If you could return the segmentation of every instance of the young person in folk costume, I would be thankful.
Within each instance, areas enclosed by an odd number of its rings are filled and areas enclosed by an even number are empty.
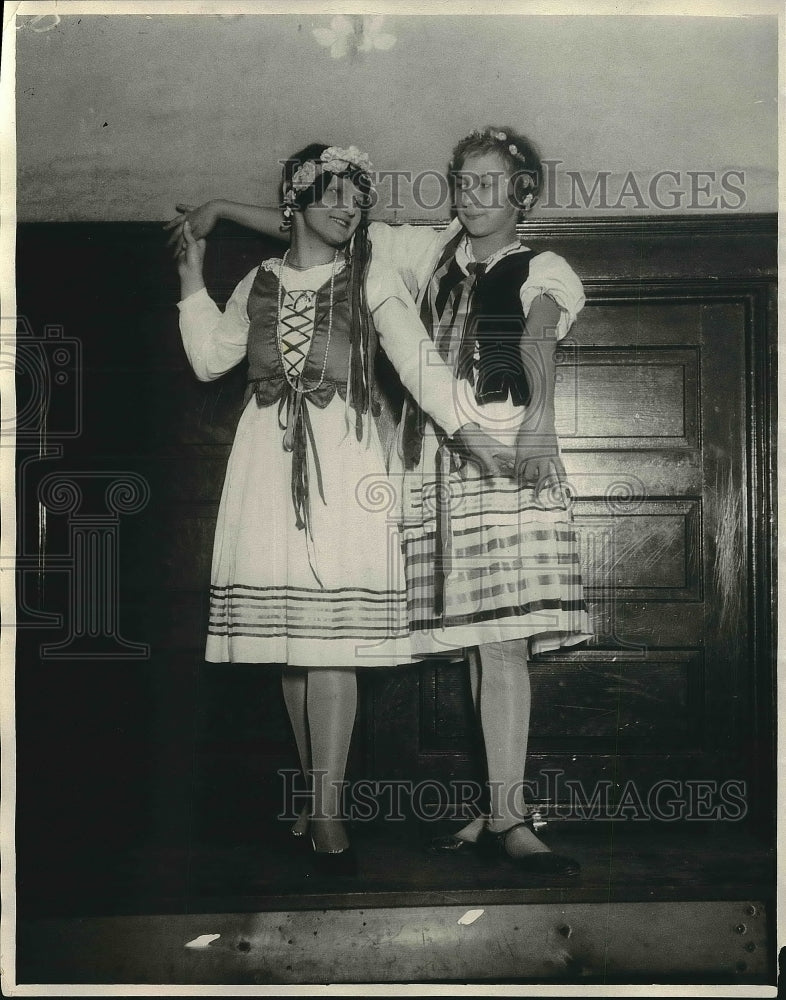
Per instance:
[[[400,426],[396,454],[406,472],[402,515],[409,618],[414,653],[423,655],[468,646],[474,702],[481,720],[489,776],[490,812],[453,835],[432,841],[433,850],[459,851],[474,843],[498,850],[529,872],[549,876],[575,875],[580,867],[573,859],[552,853],[536,833],[543,821],[525,807],[522,781],[528,743],[531,700],[528,661],[532,654],[587,640],[590,628],[582,591],[576,540],[555,425],[554,405],[556,344],[564,337],[585,302],[581,282],[566,262],[551,252],[535,254],[517,240],[517,224],[535,204],[542,185],[542,164],[533,143],[510,128],[493,126],[472,133],[457,144],[449,168],[457,218],[446,228],[370,226],[377,259],[389,261],[420,300],[421,315],[441,357],[460,380],[453,420],[475,422],[499,440],[516,448],[516,482],[464,464],[444,432],[409,395]],[[270,210],[218,201],[196,209],[178,205],[181,215],[170,224],[176,238],[185,219],[207,231],[221,215],[266,232],[274,231]]]
[[[222,313],[206,292],[203,277],[204,242],[185,224],[177,260],[181,279],[180,326],[186,353],[198,379],[214,380],[247,357],[249,366],[246,399],[227,467],[215,534],[206,660],[284,664],[283,689],[304,773],[314,776],[310,833],[315,851],[336,870],[349,859],[347,834],[341,819],[340,792],[357,704],[355,667],[411,662],[403,571],[398,549],[390,544],[388,517],[362,496],[386,477],[385,460],[376,425],[380,409],[374,374],[377,345],[382,345],[404,384],[435,419],[489,471],[500,471],[493,453],[501,448],[476,428],[459,427],[451,403],[456,383],[445,365],[422,387],[417,364],[422,345],[430,343],[406,288],[394,273],[372,263],[366,216],[372,193],[369,159],[356,149],[311,145],[285,162],[281,192],[285,223],[291,225],[291,244],[283,259],[266,260],[239,283]],[[304,821],[292,831],[304,833]]]

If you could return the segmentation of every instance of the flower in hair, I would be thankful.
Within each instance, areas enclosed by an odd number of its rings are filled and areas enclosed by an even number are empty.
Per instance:
[[[525,154],[521,152],[515,144],[509,144],[508,149],[509,153],[515,158],[519,160],[522,164],[526,164],[526,158]],[[529,182],[531,182],[531,177],[526,183],[525,181],[525,186],[528,186]]]
[[[368,155],[353,145],[347,148],[343,148],[332,146],[323,151],[320,158],[325,168],[335,173],[340,173],[346,171],[350,165],[368,174],[372,169],[372,164]]]
[[[472,137],[483,138],[493,138],[499,141],[507,141],[507,134],[502,131],[496,131],[489,127],[482,129],[476,128],[472,130],[470,134]]]
[[[296,191],[302,191],[312,185],[317,175],[317,165],[313,160],[309,160],[301,164],[293,174],[291,184],[291,190]]]
[[[334,174],[345,174],[351,167],[369,175],[373,168],[370,158],[355,145],[345,148],[332,146],[325,149],[318,159],[311,159],[304,162],[295,170],[289,183],[284,189],[283,196],[285,219],[288,211],[291,219],[292,208],[297,205],[297,194],[312,186],[320,175],[326,170]]]
[[[302,191],[313,185],[317,177],[324,169],[336,174],[342,174],[352,167],[367,173],[372,170],[372,164],[368,156],[353,145],[345,149],[334,146],[325,149],[318,160],[307,160],[294,171],[290,184],[285,193],[284,198],[285,202],[293,203],[295,199],[295,193]]]

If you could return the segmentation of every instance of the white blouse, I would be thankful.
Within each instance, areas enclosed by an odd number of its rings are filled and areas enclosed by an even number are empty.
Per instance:
[[[374,254],[399,273],[414,297],[421,297],[434,270],[445,245],[462,230],[457,218],[443,231],[427,226],[392,226],[382,223],[373,223],[369,228]],[[537,255],[531,259],[528,278],[521,287],[520,296],[525,318],[528,314],[532,303],[540,294],[548,294],[559,306],[561,313],[557,328],[557,339],[563,339],[586,302],[581,281],[565,259],[549,250]],[[457,262],[474,260],[468,241],[462,241],[457,249]],[[504,255],[504,250],[488,257],[486,262],[492,262]]]
[[[455,403],[457,384],[450,369],[440,357],[420,320],[416,306],[399,276],[373,260],[368,271],[366,289],[367,299],[381,345],[397,372],[403,384],[426,413],[450,435],[454,434],[465,421]],[[242,361],[246,354],[249,324],[247,302],[258,268],[254,267],[238,284],[222,312],[203,287],[179,302],[181,336],[188,359],[197,377],[204,381],[216,379]],[[329,278],[331,263],[307,270],[285,269],[281,279],[285,290],[316,290]],[[280,267],[280,261],[274,260],[261,265],[277,272]]]
[[[418,301],[422,298],[446,244],[462,230],[457,218],[441,231],[426,226],[371,224],[370,233],[374,256],[398,272]],[[559,255],[547,251],[532,257],[528,277],[521,287],[520,296],[525,319],[533,302],[541,293],[550,296],[561,309],[556,331],[557,340],[564,338],[585,303],[584,291],[580,280],[568,263]],[[510,399],[478,404],[471,383],[461,379],[455,395],[455,415],[460,424],[472,420],[506,445],[514,445],[518,431],[526,413],[526,407],[515,406]],[[466,272],[466,263],[474,259],[469,241],[465,239],[458,244],[456,255],[457,261]],[[487,257],[485,263],[493,265],[515,247],[511,245]]]

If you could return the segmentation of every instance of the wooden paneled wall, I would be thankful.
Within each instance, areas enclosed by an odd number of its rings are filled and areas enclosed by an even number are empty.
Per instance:
[[[529,778],[551,768],[592,787],[597,780],[633,778],[646,788],[660,779],[744,779],[749,808],[769,818],[772,808],[773,657],[771,643],[776,224],[773,217],[533,222],[522,235],[531,246],[563,253],[584,281],[589,302],[560,350],[558,407],[565,462],[574,490],[589,600],[597,634],[590,645],[544,656],[533,668],[535,699]],[[40,775],[41,760],[54,753],[84,790],[105,787],[104,807],[124,836],[178,837],[189,814],[206,836],[217,836],[239,804],[220,804],[221,768],[238,768],[275,796],[265,776],[296,761],[274,669],[247,665],[215,666],[202,662],[213,523],[245,378],[242,369],[211,385],[197,383],[187,366],[177,329],[178,280],[156,224],[24,225],[19,232],[17,273],[22,357],[18,398],[28,402],[19,448],[21,618],[18,685],[21,768]],[[461,666],[432,661],[418,667],[384,670],[363,679],[362,712],[353,749],[353,771],[378,778],[457,778],[481,774]],[[146,482],[150,497],[138,511],[118,516],[117,629],[125,641],[148,644],[148,655],[128,660],[117,645],[97,657],[66,660],[42,654],[41,645],[63,640],[73,568],[69,548],[70,514],[39,508],[39,489],[47,476],[81,473],[134,474]],[[282,249],[227,226],[209,245],[208,285],[220,301],[255,262]],[[48,774],[22,794],[22,822],[52,822],[73,807],[73,793]],[[58,336],[76,345],[68,380],[35,406],[34,358],[50,353]],[[123,795],[109,777],[125,774]]]

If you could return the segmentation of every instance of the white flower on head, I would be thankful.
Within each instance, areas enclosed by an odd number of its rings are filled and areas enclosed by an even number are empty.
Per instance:
[[[284,202],[291,205],[296,204],[297,194],[313,185],[317,177],[325,170],[335,174],[344,174],[351,166],[364,172],[370,174],[372,170],[372,164],[368,155],[353,145],[345,149],[340,147],[332,146],[325,149],[318,160],[307,160],[294,171],[289,185],[284,192]]]
[[[291,185],[295,191],[301,191],[312,185],[317,175],[317,164],[312,160],[305,161],[293,174]]]
[[[335,158],[333,159],[325,160],[323,164],[323,168],[333,173],[338,174],[345,172],[348,169],[349,165],[347,161]]]
[[[346,171],[350,165],[367,173],[371,172],[372,164],[368,155],[352,144],[349,148],[330,146],[321,154],[321,159],[326,168],[335,173]]]

